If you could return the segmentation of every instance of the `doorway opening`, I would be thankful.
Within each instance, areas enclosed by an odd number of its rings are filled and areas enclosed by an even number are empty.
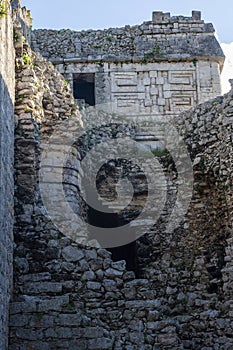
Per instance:
[[[84,103],[94,107],[95,103],[95,74],[93,73],[77,73],[73,75],[73,90],[75,99],[78,100],[78,103]]]
[[[113,248],[108,248],[106,249],[112,253],[112,260],[115,261],[126,260],[126,269],[130,271],[134,271],[137,277],[138,273],[137,258],[136,245],[135,241],[125,245]],[[118,215],[113,213],[106,213],[96,210],[92,208],[89,208],[88,213],[88,222],[94,227],[101,227],[110,228],[122,226],[121,225]],[[93,227],[93,238],[94,236],[95,230]]]

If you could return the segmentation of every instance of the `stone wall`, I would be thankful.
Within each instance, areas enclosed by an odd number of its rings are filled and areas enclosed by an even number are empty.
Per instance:
[[[14,191],[13,175],[14,139],[14,91],[14,58],[13,35],[13,26],[11,16],[11,10],[9,1],[1,1],[0,4],[0,89],[0,177],[0,265],[0,348],[4,350],[7,346],[8,320],[8,307],[10,297],[12,290],[12,282],[13,240],[13,211],[14,201],[13,197]]]
[[[165,229],[166,221],[170,214],[168,209],[149,234],[152,252],[147,266],[143,266],[138,279],[132,271],[127,271],[124,261],[113,261],[109,252],[100,248],[86,248],[63,235],[51,221],[41,199],[38,184],[38,171],[42,142],[66,120],[72,115],[76,116],[78,124],[81,124],[80,115],[67,83],[55,69],[42,58],[31,51],[27,44],[20,41],[16,44],[17,59],[16,112],[18,119],[16,134],[16,183],[15,264],[14,293],[11,305],[10,334],[10,349],[123,349],[133,350],[172,349],[232,349],[231,303],[232,235],[231,229],[232,207],[232,146],[231,142],[232,126],[232,93],[203,104],[178,116],[174,121],[187,146],[193,163],[194,179],[194,189],[190,208],[184,222],[175,230],[168,234]],[[77,198],[75,210],[80,211],[77,185],[80,181],[81,171],[78,164],[81,159],[83,147],[82,143],[77,146],[76,162],[73,162],[72,172],[64,184],[70,192],[75,185],[76,197],[73,192],[69,199]],[[87,141],[91,144],[96,140],[89,137]],[[104,141],[108,142],[108,135],[103,134]],[[163,167],[171,165],[167,159]]]
[[[117,60],[121,61],[133,59],[165,59],[165,60],[177,58],[211,57],[223,57],[222,51],[214,35],[214,29],[212,23],[205,23],[201,18],[201,13],[196,16],[194,12],[192,17],[176,16],[163,18],[162,14],[156,17],[156,13],[153,13],[153,20],[136,26],[126,26],[122,28],[112,28],[104,30],[92,30],[79,32],[68,30],[49,30],[41,29],[33,31],[33,46],[35,50],[40,52],[45,57],[53,61],[59,61],[76,59],[80,61],[107,60],[113,61]]]
[[[53,222],[42,200],[38,174],[42,152],[47,150],[49,136],[61,127],[63,137],[66,131],[65,125],[74,119],[78,132],[82,132],[82,118],[69,86],[53,65],[31,50],[29,43],[24,39],[20,19],[15,25],[16,78],[15,116],[16,120],[15,139],[15,165],[14,288],[11,302],[9,350],[108,349],[146,350],[163,349],[227,350],[233,348],[232,335],[232,245],[232,140],[233,90],[224,96],[213,99],[175,117],[172,121],[186,144],[193,165],[194,183],[191,203],[187,215],[175,230],[166,231],[180,184],[180,179],[170,157],[166,154],[154,154],[167,178],[169,196],[160,218],[151,228],[138,247],[143,250],[142,244],[149,240],[150,245],[146,264],[142,264],[139,276],[126,269],[125,261],[113,261],[111,253],[100,247],[88,248],[63,234]],[[110,137],[116,137],[124,132],[131,137],[131,129],[116,127],[98,128],[96,120],[92,120],[97,130],[92,129],[84,141],[76,142],[68,160],[65,164],[62,184],[67,200],[73,211],[86,217],[86,208],[82,203],[79,186],[83,179],[80,163],[93,144],[103,141],[107,144]],[[186,76],[174,75],[158,69],[154,77],[150,70],[143,70],[143,89],[145,94],[150,93],[157,78],[159,93],[167,91],[161,86],[169,77],[170,89],[181,82],[191,88],[194,77],[195,65],[192,61],[191,73]],[[201,22],[199,13],[193,13],[193,19],[176,18],[171,30],[175,32],[181,22],[179,32],[189,32],[191,23],[201,35],[209,28]],[[92,64],[94,68],[99,67],[100,81],[103,68],[112,69],[107,73],[115,75],[111,92],[117,94],[124,84],[124,77],[117,79],[117,63]],[[59,158],[63,156],[61,139],[54,146],[54,160],[45,164],[46,172],[58,171]],[[135,67],[142,67],[141,63],[129,63],[128,69],[122,62],[128,81],[133,82],[130,86],[136,90],[141,85],[135,82]],[[153,17],[153,31],[157,20],[160,27],[173,22],[167,14],[155,13]],[[143,190],[144,183],[138,183],[137,188],[140,201],[146,201],[146,194]],[[56,200],[56,192],[53,201],[55,213],[64,204]],[[59,69],[69,77],[73,68],[68,65],[66,73],[62,64]],[[162,143],[165,135],[161,132],[154,135]],[[130,210],[123,212],[124,220],[131,216]],[[213,63],[214,71],[219,69]],[[106,176],[104,170],[99,176]],[[198,78],[204,82],[206,77]],[[158,95],[157,104],[162,96]],[[68,225],[74,222],[66,220]],[[90,65],[84,69],[92,69]],[[157,109],[162,114],[164,110]],[[153,137],[153,127],[150,131]]]
[[[73,75],[77,73],[95,73],[95,88],[96,104],[107,103],[112,103],[116,112],[121,114],[123,112],[142,116],[175,115],[209,99],[217,96],[221,93],[219,63],[204,59],[195,61],[189,60],[178,62],[120,63],[68,63],[56,65],[58,70],[67,80],[73,87]]]
[[[136,115],[144,116],[149,115],[175,115],[209,99],[217,96],[221,93],[220,76],[224,60],[224,56],[220,46],[215,37],[213,25],[209,23],[204,23],[199,12],[193,11],[192,17],[174,16],[158,12],[153,13],[153,20],[137,26],[126,26],[122,28],[113,28],[102,30],[77,32],[69,30],[33,30],[32,43],[33,48],[55,64],[59,70],[65,77],[72,87],[75,74],[80,73],[94,73],[95,95],[96,104],[107,103],[111,102],[115,104],[118,112],[131,110]]]

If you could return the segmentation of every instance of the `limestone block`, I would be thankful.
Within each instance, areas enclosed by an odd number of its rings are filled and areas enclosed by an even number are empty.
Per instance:
[[[151,99],[147,99],[143,102],[145,103],[145,107],[149,107],[153,105],[153,103]]]
[[[171,97],[171,92],[169,91],[164,91],[164,98],[166,99],[170,99]]]
[[[163,90],[166,91],[171,91],[171,85],[169,84],[164,84],[163,86]]]
[[[156,72],[158,71],[150,71],[149,73],[149,77],[152,78],[157,78],[158,73]]]
[[[138,93],[138,100],[145,100],[146,96],[146,94],[144,93]]]
[[[164,98],[158,98],[158,105],[160,106],[164,106],[166,102]]]
[[[66,261],[71,262],[76,262],[82,259],[84,256],[83,252],[80,249],[70,246],[66,247],[62,250],[62,255]]]
[[[151,87],[150,90],[150,94],[153,95],[158,95],[158,88],[154,87]]]
[[[150,79],[151,78],[144,77],[143,82],[145,86],[149,86],[151,82]]]
[[[162,77],[157,77],[156,80],[156,84],[161,85],[165,84],[164,83],[164,78]]]

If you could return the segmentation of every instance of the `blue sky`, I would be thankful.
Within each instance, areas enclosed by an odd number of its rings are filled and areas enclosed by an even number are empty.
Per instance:
[[[171,12],[172,15],[184,15],[191,16],[192,10],[198,10],[202,11],[202,18],[207,22],[213,23],[217,32],[220,42],[228,43],[233,42],[233,0],[176,0],[114,0],[109,1],[103,0],[65,0],[42,0],[38,1],[34,0],[22,0],[22,4],[32,11],[33,23],[34,28],[48,28],[55,29],[68,28],[76,30],[89,29],[93,29],[123,26],[127,24],[139,24],[145,21],[151,20],[152,11],[160,11]]]

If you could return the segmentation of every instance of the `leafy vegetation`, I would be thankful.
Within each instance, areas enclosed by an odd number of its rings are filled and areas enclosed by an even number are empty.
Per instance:
[[[197,63],[198,60],[195,58],[192,60],[193,65],[196,67]]]
[[[13,33],[13,38],[16,43],[19,39],[19,34],[14,28]]]
[[[0,18],[1,18],[7,15],[7,12],[6,7],[4,3],[0,3]]]
[[[152,58],[156,55],[162,54],[161,53],[161,49],[159,45],[157,44],[155,44],[154,48],[152,50],[145,53],[144,57],[148,59]]]
[[[29,65],[31,62],[31,57],[29,55],[25,54],[23,56],[23,60],[24,64]]]
[[[169,155],[169,153],[166,149],[162,149],[158,148],[156,149],[150,149],[146,150],[148,149],[143,150],[143,149],[138,150],[138,151],[137,155],[141,157],[148,158],[159,157],[163,157]]]

